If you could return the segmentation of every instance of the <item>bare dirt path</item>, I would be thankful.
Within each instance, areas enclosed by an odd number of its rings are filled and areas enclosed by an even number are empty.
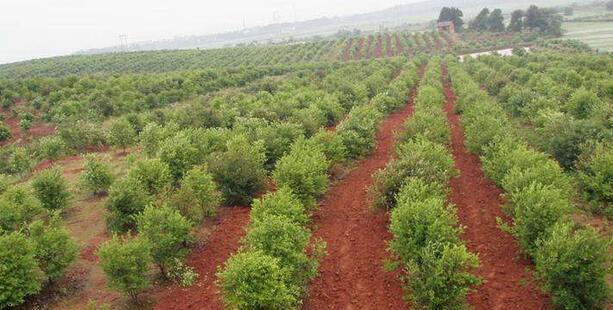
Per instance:
[[[487,179],[482,171],[479,157],[468,152],[464,144],[464,136],[459,117],[454,111],[456,98],[449,82],[446,68],[443,69],[445,96],[446,101],[445,110],[451,127],[452,139],[452,151],[455,162],[455,166],[460,172],[460,176],[451,181],[452,192],[449,200],[457,206],[458,214],[461,224],[466,226],[463,236],[470,251],[478,253],[481,263],[478,273],[484,280],[484,284],[477,288],[468,298],[469,303],[476,309],[549,309],[549,298],[537,289],[528,271],[532,266],[528,260],[520,256],[518,246],[513,237],[499,228],[496,222],[497,216],[510,223],[510,219],[501,209],[503,202],[500,196],[501,192],[491,180]]]
[[[197,283],[187,288],[182,288],[174,285],[160,288],[153,295],[156,309],[223,309],[223,304],[220,293],[215,284],[217,266],[222,265],[239,247],[239,242],[245,234],[245,230],[249,222],[250,207],[220,207],[218,211],[218,223],[208,237],[205,245],[193,250],[187,260],[187,265],[192,266],[199,275]]]
[[[341,180],[330,188],[324,201],[320,204],[320,208],[314,215],[314,223],[318,228],[315,232],[315,236],[323,239],[327,244],[328,253],[321,263],[320,275],[312,281],[309,294],[305,300],[304,309],[407,309],[397,274],[384,271],[385,260],[389,257],[387,251],[387,241],[392,238],[388,230],[389,216],[384,210],[373,210],[370,203],[371,199],[367,192],[368,187],[373,184],[372,176],[375,171],[384,168],[393,155],[394,145],[394,132],[400,129],[405,121],[413,112],[413,91],[407,105],[401,110],[391,115],[381,124],[377,136],[376,150],[366,158],[356,163],[356,168],[352,170]]]

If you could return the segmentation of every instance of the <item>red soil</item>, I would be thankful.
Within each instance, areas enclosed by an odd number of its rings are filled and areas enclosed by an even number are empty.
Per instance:
[[[351,56],[350,52],[353,45],[354,40],[352,37],[347,43],[344,48],[343,50],[342,59],[343,61],[347,61],[350,60]]]
[[[362,57],[362,52],[364,44],[365,39],[364,38],[360,38],[358,41],[356,52],[355,60],[360,60]]]
[[[530,261],[520,255],[517,243],[511,235],[500,230],[495,219],[499,217],[508,222],[512,221],[499,207],[504,203],[500,196],[501,192],[492,181],[486,178],[481,170],[479,157],[468,152],[465,148],[463,131],[459,117],[454,111],[456,97],[447,78],[447,69],[443,68],[445,94],[446,101],[445,110],[451,127],[452,139],[452,150],[455,162],[455,166],[460,172],[460,176],[451,181],[452,193],[449,200],[457,206],[458,214],[461,224],[466,226],[463,236],[470,251],[478,253],[482,264],[477,273],[483,278],[484,283],[468,296],[468,302],[476,309],[549,309],[549,298],[537,289],[529,272],[531,265]]]
[[[397,50],[395,55],[399,55],[403,54],[404,50],[404,47],[398,34],[396,34],[394,35],[396,44]]]
[[[387,53],[387,57],[391,57],[394,56],[394,47],[391,41],[391,36],[388,34],[386,34],[386,44],[388,47],[386,51]]]
[[[28,132],[25,136],[19,125],[19,119],[14,117],[5,120],[4,122],[6,126],[10,129],[12,135],[11,139],[6,141],[0,142],[0,145],[6,145],[14,143],[22,143],[27,138],[39,138],[47,136],[55,133],[57,130],[56,125],[46,124],[38,121],[33,123],[32,127],[28,131]]]
[[[405,108],[391,115],[381,124],[377,136],[377,144],[374,153],[357,163],[355,169],[350,171],[344,178],[331,187],[325,199],[321,204],[319,209],[314,215],[314,223],[318,228],[315,233],[315,237],[322,238],[327,244],[328,253],[321,263],[319,276],[312,281],[309,294],[305,300],[304,309],[402,309],[407,307],[403,299],[403,293],[397,273],[387,272],[383,269],[385,261],[389,256],[387,250],[387,242],[392,236],[388,230],[389,216],[385,210],[371,210],[371,197],[366,191],[373,183],[372,174],[378,170],[384,168],[394,154],[394,131],[400,129],[405,121],[413,112],[412,96]]]
[[[374,51],[374,56],[375,58],[379,58],[383,57],[383,49],[382,44],[383,44],[382,40],[382,36],[379,34],[378,34],[376,39],[376,43]]]
[[[187,265],[192,266],[199,275],[197,283],[189,287],[184,288],[176,286],[172,286],[160,288],[153,294],[156,309],[223,309],[223,304],[220,293],[215,284],[217,267],[222,265],[239,247],[240,241],[245,234],[245,230],[249,222],[250,207],[221,207],[218,211],[218,223],[209,236],[205,245],[193,250],[186,261]]]

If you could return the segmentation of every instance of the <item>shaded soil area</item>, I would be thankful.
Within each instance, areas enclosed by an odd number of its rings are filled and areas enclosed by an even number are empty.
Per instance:
[[[391,37],[389,34],[386,34],[386,42],[387,50],[386,48],[387,56],[388,57],[393,57],[394,55],[394,45],[392,44]]]
[[[511,220],[502,210],[501,206],[504,202],[500,196],[501,192],[491,180],[487,179],[482,171],[479,157],[468,152],[465,147],[463,130],[460,122],[460,118],[454,111],[456,98],[449,82],[446,68],[443,69],[445,96],[446,100],[445,109],[451,127],[452,141],[452,151],[456,166],[461,175],[451,181],[452,192],[450,196],[450,201],[457,206],[458,216],[462,225],[466,226],[463,235],[469,250],[478,254],[481,261],[481,266],[476,273],[483,278],[484,283],[468,296],[468,302],[476,309],[549,309],[549,298],[537,288],[530,273],[532,265],[530,261],[521,255],[517,244],[513,237],[499,228],[496,220],[497,216],[510,224]]]
[[[343,61],[347,61],[351,59],[351,49],[353,46],[354,39],[352,38],[351,38],[344,47],[342,55],[342,59]]]
[[[400,129],[406,120],[413,112],[413,92],[408,103],[402,110],[391,115],[381,124],[377,136],[376,150],[366,158],[358,162],[355,169],[351,170],[344,178],[332,186],[313,218],[316,226],[315,237],[323,239],[327,244],[327,255],[321,263],[320,274],[311,282],[310,291],[304,303],[304,309],[403,309],[407,307],[403,299],[403,293],[398,274],[384,271],[384,265],[389,256],[387,249],[387,242],[392,236],[388,230],[389,216],[385,210],[375,210],[371,208],[371,198],[367,190],[373,183],[372,175],[378,170],[384,168],[394,154],[394,132]]]
[[[365,43],[365,39],[364,38],[360,38],[358,41],[357,48],[355,54],[355,60],[360,60],[362,57],[362,53],[363,47]]]
[[[383,57],[383,41],[381,35],[377,35],[376,40],[374,51],[374,56],[375,58],[379,58]]]
[[[249,221],[250,207],[220,207],[218,211],[217,224],[206,240],[206,244],[195,248],[186,260],[187,265],[192,266],[199,275],[198,281],[194,285],[184,288],[173,285],[171,286],[158,288],[156,292],[152,293],[156,309],[223,309],[223,304],[220,292],[215,284],[217,267],[222,265],[239,247],[240,241],[245,234]]]
[[[397,49],[395,55],[399,55],[403,54],[404,50],[404,47],[402,43],[401,39],[398,34],[394,34],[396,45]]]
[[[24,134],[19,125],[19,118],[7,118],[4,122],[11,132],[12,137],[8,140],[0,142],[0,146],[8,145],[13,143],[22,144],[28,139],[35,139],[43,137],[54,134],[57,130],[55,125],[43,123],[39,121],[34,122],[28,132]]]

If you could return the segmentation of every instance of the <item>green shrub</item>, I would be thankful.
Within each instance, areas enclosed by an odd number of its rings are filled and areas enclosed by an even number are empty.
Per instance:
[[[68,186],[63,177],[63,169],[57,165],[53,167],[42,171],[32,180],[32,186],[35,195],[41,202],[43,207],[48,210],[62,210],[68,207],[71,196],[68,190]]]
[[[584,88],[580,88],[575,90],[565,105],[564,108],[566,111],[572,113],[575,117],[580,118],[587,118],[592,112],[592,110],[600,104],[600,100],[597,95],[593,92]]]
[[[377,126],[383,116],[375,107],[368,105],[357,106],[351,110],[346,119],[337,127],[336,131],[347,151],[347,155],[349,159],[354,159],[370,152],[374,146]]]
[[[568,177],[555,161],[550,160],[538,165],[537,165],[523,169],[516,167],[511,168],[509,172],[504,177],[501,183],[504,190],[511,195],[521,191],[528,187],[533,183],[539,183],[543,185],[549,185],[560,190],[560,194],[569,199],[573,196],[573,189],[570,178]]]
[[[108,198],[106,202],[106,207],[109,212],[107,223],[110,230],[117,232],[124,232],[134,227],[134,217],[145,209],[146,205],[150,202],[151,198],[147,193],[146,189],[139,183],[129,178],[124,177],[115,181],[110,188]]]
[[[110,125],[109,132],[109,140],[112,145],[119,147],[125,152],[126,148],[135,144],[137,140],[137,135],[134,129],[128,120],[122,118],[115,121]]]
[[[545,289],[551,294],[553,302],[559,307],[565,309],[596,309],[603,308],[609,293],[608,285],[605,279],[608,273],[607,267],[610,262],[609,249],[610,242],[604,241],[593,228],[574,229],[572,222],[561,221],[553,227],[549,236],[537,245],[535,256],[537,274],[545,281]]]
[[[327,171],[329,163],[322,150],[304,140],[295,142],[290,152],[278,161],[273,174],[273,178],[279,187],[287,186],[306,206],[311,207],[316,204],[316,199],[322,196],[326,191],[328,183]]]
[[[266,309],[277,310],[290,309],[296,307],[298,302],[294,288],[287,285],[289,275],[283,268],[279,266],[279,259],[273,257],[265,254],[261,251],[248,251],[239,253],[233,256],[226,261],[224,269],[218,273],[219,286],[222,293],[225,304],[232,309]]]
[[[204,166],[199,166],[193,168],[187,172],[181,181],[180,187],[173,195],[172,200],[173,206],[177,208],[185,216],[196,223],[200,222],[205,216],[210,216],[214,214],[221,201],[221,196],[213,179]]]
[[[255,199],[252,204],[250,216],[253,221],[264,221],[271,216],[283,216],[293,222],[304,226],[308,221],[308,217],[305,208],[297,196],[293,194],[292,190],[288,187],[282,186],[273,193],[269,193],[258,199]]]
[[[533,183],[522,190],[509,195],[508,200],[512,206],[511,213],[513,214],[514,224],[511,230],[518,239],[521,248],[527,253],[533,256],[538,247],[538,241],[548,236],[554,224],[565,217],[572,209],[571,203],[559,189],[549,185],[543,185],[539,183]]]
[[[39,268],[35,259],[35,249],[31,241],[19,232],[11,232],[13,233],[0,234],[0,267],[0,289],[0,308],[7,308],[17,306],[23,303],[25,297],[39,292],[42,286],[43,279],[43,275]]]
[[[613,210],[611,210],[613,203],[613,150],[603,144],[598,144],[593,149],[591,148],[584,151],[585,155],[578,162],[577,166],[579,183],[584,192],[588,194],[589,198],[602,202],[605,206],[608,205],[608,209],[602,210],[606,214],[613,215]]]
[[[391,216],[390,225],[389,229],[392,233],[394,237],[390,243],[390,249],[405,263],[415,261],[420,264],[419,252],[430,242],[453,243],[458,243],[460,230],[457,226],[457,219],[452,208],[445,206],[445,201],[439,198],[429,198],[422,201],[415,201],[400,205],[393,209]],[[410,194],[409,189],[403,195]]]
[[[158,154],[160,160],[167,165],[174,180],[176,182],[182,178],[184,173],[194,165],[198,163],[197,150],[188,137],[185,132],[180,132],[173,137],[169,138],[162,142],[159,149]]]
[[[17,231],[31,223],[37,216],[44,214],[44,210],[40,202],[30,194],[21,188],[13,187],[0,195],[0,233],[2,230],[11,231]]]
[[[405,129],[399,136],[398,143],[402,143],[419,136],[427,140],[441,144],[449,144],[451,139],[450,130],[446,118],[441,110],[426,110],[418,109],[405,125]]]
[[[443,186],[453,177],[458,173],[453,164],[453,157],[443,145],[438,144],[422,139],[417,139],[398,145],[398,156],[395,160],[391,161],[385,169],[377,172],[374,177],[375,205],[379,207],[391,208],[394,204],[396,195],[406,180],[410,177],[418,177],[429,183],[435,184],[439,186]]]
[[[290,150],[292,143],[302,136],[303,138],[303,129],[297,124],[284,122],[282,123],[273,123],[269,125],[257,128],[255,133],[256,139],[264,141],[264,145],[266,149],[266,168],[271,171],[277,160]]]
[[[38,149],[42,158],[54,161],[58,159],[65,154],[67,147],[63,140],[58,136],[47,136],[49,137],[44,137],[39,140]]]
[[[317,261],[309,257],[305,252],[307,246],[311,237],[311,233],[305,228],[285,217],[276,216],[270,216],[261,221],[252,221],[246,236],[243,241],[248,247],[250,251],[260,251],[278,259],[278,263],[281,268],[290,275],[287,284],[293,290],[298,291],[305,286],[306,282],[316,275]]]
[[[4,141],[8,141],[12,136],[12,134],[10,130],[4,123],[0,123],[0,142]]]
[[[215,181],[219,186],[225,201],[228,204],[248,204],[254,195],[264,190],[265,184],[266,172],[264,168],[265,157],[263,145],[259,142],[251,143],[242,136],[238,136],[227,142],[227,151],[214,153],[209,162],[209,167]]]
[[[35,247],[35,257],[41,270],[42,270],[50,281],[54,281],[62,276],[70,264],[76,259],[79,248],[75,241],[71,238],[70,234],[61,224],[59,217],[54,216],[49,224],[45,225],[42,221],[36,221],[31,224],[28,229],[29,236]]]
[[[331,164],[338,163],[342,163],[346,160],[347,156],[347,150],[340,137],[340,136],[333,132],[324,130],[320,130],[318,133],[311,137],[308,141],[316,146],[314,147],[321,149]]]
[[[415,304],[426,309],[466,309],[465,298],[471,287],[477,285],[482,281],[470,272],[479,266],[478,256],[467,251],[464,245],[449,243],[429,243],[424,247],[419,249],[420,264],[409,263],[407,280],[411,294],[411,298]]]
[[[133,163],[127,173],[127,178],[134,182],[139,183],[146,191],[150,195],[155,195],[162,192],[165,189],[171,185],[172,179],[171,170],[166,162],[159,159],[141,159],[143,160],[138,160]]]
[[[87,190],[92,192],[95,194],[106,192],[113,182],[113,176],[108,165],[102,162],[96,154],[87,154],[83,156],[85,160],[83,171],[80,177],[82,186]]]
[[[107,278],[109,288],[128,295],[136,301],[138,293],[150,287],[150,281],[147,275],[149,269],[149,265],[152,261],[149,242],[141,238],[137,238],[131,239],[114,236],[112,239],[101,245],[98,251],[99,263]]]
[[[10,176],[5,175],[0,173],[0,195],[6,191],[9,187],[11,183],[9,177]]]
[[[151,255],[154,263],[157,265],[164,276],[168,276],[167,271],[175,259],[183,260],[188,252],[186,246],[193,240],[191,230],[194,224],[184,217],[176,210],[166,205],[159,207],[148,205],[136,219],[139,235],[149,240]]]

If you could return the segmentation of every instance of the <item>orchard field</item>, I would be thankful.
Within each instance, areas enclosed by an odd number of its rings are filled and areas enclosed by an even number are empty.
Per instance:
[[[302,43],[217,49],[126,53],[50,58],[0,66],[0,309],[421,309],[606,309],[612,307],[611,288],[613,173],[613,59],[578,42],[552,39],[549,34],[521,31],[383,32]],[[488,55],[460,60],[458,55],[513,47],[513,56]]]

